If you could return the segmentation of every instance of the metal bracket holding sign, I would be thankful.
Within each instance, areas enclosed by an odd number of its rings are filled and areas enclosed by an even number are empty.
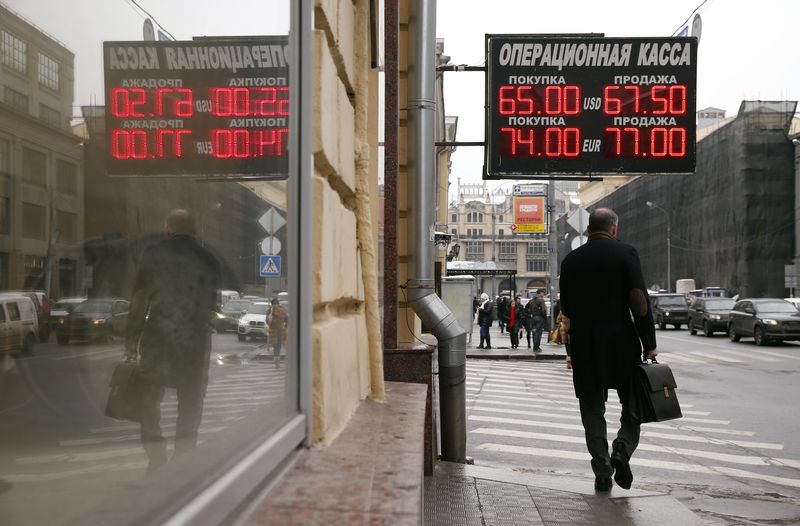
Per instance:
[[[561,179],[582,179],[592,174],[692,174],[696,163],[696,106],[697,38],[610,38],[595,36],[486,35],[486,138],[484,179],[540,179],[542,174]]]

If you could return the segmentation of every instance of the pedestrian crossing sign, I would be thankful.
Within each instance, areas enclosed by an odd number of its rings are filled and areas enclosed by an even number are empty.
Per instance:
[[[273,255],[260,255],[259,272],[261,277],[281,277],[281,256]]]

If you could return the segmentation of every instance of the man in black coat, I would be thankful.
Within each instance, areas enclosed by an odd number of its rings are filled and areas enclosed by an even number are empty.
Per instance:
[[[193,217],[186,210],[176,209],[169,213],[165,222],[166,238],[146,250],[142,257],[133,290],[126,333],[126,355],[133,357],[138,354],[143,385],[141,425],[141,441],[149,460],[148,473],[166,463],[166,444],[160,428],[160,404],[166,387],[176,388],[178,407],[175,436],[175,454],[181,454],[196,445],[207,384],[210,349],[210,319],[217,302],[217,292],[220,286],[220,265],[214,256],[196,241]]]
[[[619,486],[629,490],[632,482],[629,460],[639,442],[640,426],[631,420],[627,403],[627,392],[632,369],[644,358],[653,358],[657,355],[654,325],[648,296],[637,252],[633,247],[616,240],[618,217],[610,208],[599,208],[591,213],[589,220],[589,239],[587,243],[568,254],[562,263],[560,280],[562,313],[569,319],[569,336],[575,393],[578,398],[587,447],[592,457],[591,465],[595,475],[595,488],[600,491],[610,491],[612,473]],[[609,456],[606,423],[604,412],[609,388],[616,389],[622,405],[621,425]]]

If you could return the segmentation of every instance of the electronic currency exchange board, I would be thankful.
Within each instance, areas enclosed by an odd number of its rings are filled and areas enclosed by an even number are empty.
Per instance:
[[[288,78],[287,38],[279,36],[238,39],[205,39],[175,42],[104,42],[106,149],[106,167],[108,175],[238,175],[285,179],[288,175],[288,159],[287,152],[290,108]]]
[[[520,35],[487,35],[485,179],[519,178],[537,174],[583,175],[602,174],[688,174],[694,172],[696,159],[695,138],[697,38],[657,38],[543,37]]]

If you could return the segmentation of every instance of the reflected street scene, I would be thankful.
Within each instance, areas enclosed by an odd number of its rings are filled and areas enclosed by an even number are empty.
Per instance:
[[[229,466],[289,419],[296,411],[296,364],[285,334],[293,322],[281,302],[290,299],[292,209],[288,201],[289,95],[288,1],[251,14],[271,22],[247,25],[234,13],[216,12],[213,22],[187,15],[180,27],[155,27],[150,17],[132,5],[89,2],[69,14],[85,21],[65,31],[68,21],[53,19],[50,2],[0,2],[0,90],[0,433],[0,523],[19,525],[116,522],[138,525],[173,510],[199,489],[196,483]]]

